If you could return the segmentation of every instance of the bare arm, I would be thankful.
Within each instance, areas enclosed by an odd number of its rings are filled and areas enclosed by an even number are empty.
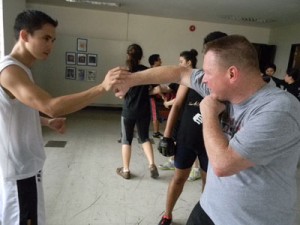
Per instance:
[[[167,85],[159,85],[155,87],[151,90],[150,90],[149,94],[152,95],[158,94],[163,95],[161,94],[170,93],[174,91]]]
[[[166,126],[164,133],[164,137],[168,137],[171,138],[172,136],[173,131],[177,122],[182,106],[183,107],[188,91],[189,88],[185,86],[181,85],[180,85],[178,90],[176,96],[174,103],[169,114]]]
[[[205,144],[206,149],[210,163],[214,171],[217,176],[230,176],[250,167],[254,166],[254,163],[244,158],[230,147],[229,142],[227,138],[224,134],[219,120],[219,115],[225,108],[224,104],[215,99],[213,96],[207,96],[201,101],[200,105],[203,121],[203,132]]]
[[[16,98],[24,104],[41,112],[51,117],[56,117],[62,115],[68,114],[76,111],[84,107],[93,101],[97,97],[103,94],[105,91],[110,89],[110,81],[108,75],[103,82],[99,85],[91,88],[85,91],[73,94],[53,98],[45,91],[32,82],[28,77],[24,70],[17,66],[13,65],[6,68],[1,72],[1,85],[6,91],[11,98]]]
[[[123,70],[118,71],[119,75],[115,80],[115,91],[117,97],[123,97],[126,93],[129,88],[134,86],[146,84],[153,84],[174,83],[178,83],[185,86],[190,87],[190,78],[193,70],[189,68],[178,66],[159,66],[161,67],[156,67],[141,71],[133,73],[130,76]]]

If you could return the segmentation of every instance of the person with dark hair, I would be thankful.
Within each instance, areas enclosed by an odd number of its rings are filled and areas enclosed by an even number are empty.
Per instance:
[[[184,86],[179,86],[178,91],[180,90],[180,101],[175,98],[167,102],[173,102],[171,103],[164,103],[168,105],[168,104],[172,105],[171,111],[167,121],[167,125],[164,133],[168,135],[164,137],[177,139],[177,135],[178,127],[180,124],[180,120],[181,118],[180,113],[182,108],[185,103],[187,93],[189,89]],[[197,62],[197,58],[198,52],[194,48],[189,51],[184,51],[180,53],[179,58],[179,65],[186,67],[196,68]],[[193,181],[197,180],[201,178],[199,162],[197,158],[188,178],[189,181]],[[172,156],[164,163],[159,165],[160,170],[175,170],[174,160],[174,156]],[[177,91],[176,94],[177,96]],[[173,108],[174,105],[174,110]],[[184,133],[186,132],[181,132]]]
[[[160,143],[167,147],[169,142],[173,142],[172,135],[178,119],[180,121],[177,130],[175,139],[176,143],[176,149],[174,157],[175,172],[169,184],[167,195],[166,210],[158,225],[171,225],[173,217],[172,213],[176,203],[182,192],[186,181],[188,180],[193,181],[202,178],[202,191],[204,190],[206,179],[206,175],[208,162],[208,158],[206,152],[202,135],[202,118],[199,105],[203,98],[203,97],[194,90],[180,84],[176,98],[168,118],[166,128],[164,132],[164,136]],[[183,51],[180,55],[179,65],[182,66],[195,69],[197,64],[197,58],[198,52],[193,49],[189,51]],[[226,34],[222,32],[213,32],[208,34],[204,40],[203,47],[209,42],[222,37],[226,36]]]
[[[138,136],[143,148],[145,154],[148,160],[149,164],[150,176],[153,178],[157,178],[159,175],[157,168],[154,162],[154,155],[152,145],[149,138],[149,129],[151,118],[151,111],[149,101],[149,85],[142,85],[140,86],[132,87],[127,93],[125,97],[122,111],[121,122],[121,134],[122,152],[123,166],[116,169],[117,174],[126,179],[131,179],[131,173],[129,168],[132,148],[131,147],[134,131],[134,127],[137,127]],[[130,72],[134,72],[141,71],[148,69],[148,68],[140,63],[143,56],[143,51],[140,45],[136,44],[130,44],[127,49],[127,58],[126,62]]]
[[[296,218],[297,188],[296,175],[300,154],[300,105],[298,100],[289,93],[265,82],[261,77],[257,52],[254,46],[243,35],[230,35],[207,43],[204,50],[203,70],[172,66],[163,66],[131,74],[127,71],[120,68],[109,71],[109,75],[115,78],[114,83],[115,97],[123,97],[129,87],[150,83],[160,83],[177,82],[192,88],[205,98],[200,102],[200,109],[202,117],[203,137],[209,161],[208,165],[206,185],[199,202],[195,206],[188,219],[187,225],[213,225],[228,224],[232,225],[277,224],[294,225]]]
[[[148,61],[150,65],[151,69],[153,67],[161,66],[162,62],[159,54],[151,54],[153,55],[149,56]]]
[[[43,12],[35,10],[29,10],[19,13],[15,20],[14,30],[16,42],[10,54],[1,59],[0,64],[0,164],[0,224],[4,225],[17,224],[26,224],[37,225],[46,224],[45,219],[45,212],[42,179],[43,181],[43,168],[46,157],[43,145],[43,141],[41,129],[41,125],[46,126],[60,133],[64,133],[65,129],[65,118],[59,116],[65,115],[81,109],[94,101],[96,97],[100,96],[111,88],[111,82],[108,75],[102,83],[85,91],[59,97],[53,97],[34,83],[31,68],[37,60],[46,60],[51,52],[56,38],[56,29],[58,22]],[[39,112],[40,112],[47,116],[40,116]]]
[[[150,100],[152,116],[153,128],[153,135],[151,135],[155,138],[160,138],[162,135],[159,130],[159,116],[160,118],[159,111],[159,106],[162,105],[164,96],[160,93],[153,93],[154,88],[158,86],[159,85],[150,85],[150,91],[149,89],[150,95]],[[151,68],[159,66],[161,66],[162,62],[159,54],[151,54],[153,55],[149,56],[148,61],[150,65]]]
[[[278,78],[274,77],[274,75],[276,71],[276,65],[274,63],[270,63],[265,66],[265,70],[262,76],[263,80],[268,83],[269,83],[274,86],[281,88],[283,88],[284,82],[284,81]]]
[[[299,69],[295,68],[293,68],[288,70],[287,70],[286,74],[284,78],[285,86],[284,84],[284,89],[293,95],[300,101],[300,83],[299,85],[300,79],[300,73]]]

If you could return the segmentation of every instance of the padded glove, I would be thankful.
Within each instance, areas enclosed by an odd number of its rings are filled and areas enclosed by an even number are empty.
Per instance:
[[[164,137],[160,140],[158,147],[158,151],[164,156],[169,157],[174,155],[175,153],[176,147],[173,139],[172,138]]]

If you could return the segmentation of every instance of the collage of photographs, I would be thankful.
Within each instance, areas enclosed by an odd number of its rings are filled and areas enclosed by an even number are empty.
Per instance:
[[[66,62],[66,64],[65,79],[83,81],[88,81],[92,82],[96,80],[96,70],[93,68],[88,68],[91,67],[96,67],[97,65],[97,54],[87,53],[88,41],[87,39],[79,38],[77,40],[77,52],[66,52],[65,58]]]

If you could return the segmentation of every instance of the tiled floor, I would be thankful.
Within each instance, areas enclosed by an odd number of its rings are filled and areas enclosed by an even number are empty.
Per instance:
[[[49,141],[67,141],[66,147],[46,147],[47,159],[44,170],[44,184],[47,218],[47,225],[150,225],[158,223],[164,211],[167,188],[173,173],[172,171],[160,171],[160,177],[156,180],[150,178],[147,162],[140,145],[134,139],[131,166],[131,171],[134,177],[130,180],[125,180],[118,176],[115,171],[117,167],[121,166],[121,145],[117,143],[120,133],[120,111],[112,111],[90,108],[68,116],[67,123],[68,128],[66,134],[60,135],[47,129],[43,130],[45,144]],[[201,191],[201,180],[193,182],[187,182],[180,198],[175,207],[174,213],[174,225],[185,224],[191,210],[199,199]],[[157,165],[165,162],[166,158],[160,155],[155,148],[159,139],[154,139],[155,143],[154,147],[156,163]],[[300,184],[300,171],[296,176]],[[300,206],[297,210],[300,217]]]

